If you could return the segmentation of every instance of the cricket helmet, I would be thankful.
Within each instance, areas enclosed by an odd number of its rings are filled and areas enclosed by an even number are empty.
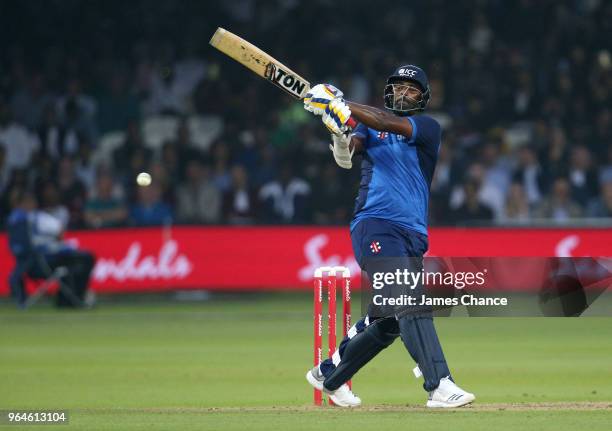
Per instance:
[[[428,103],[430,98],[430,88],[427,76],[421,68],[413,65],[405,65],[399,67],[388,77],[384,92],[384,107],[401,116],[410,115],[415,112],[424,110]],[[421,91],[421,99],[406,103],[402,93],[399,98],[394,91],[394,85],[403,82],[415,83]]]

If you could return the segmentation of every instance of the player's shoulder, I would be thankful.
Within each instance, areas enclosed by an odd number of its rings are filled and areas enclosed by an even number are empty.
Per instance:
[[[432,117],[426,114],[420,113],[422,114],[417,114],[409,117],[413,122],[417,124],[417,126],[421,126],[439,130],[441,127],[438,121]]]

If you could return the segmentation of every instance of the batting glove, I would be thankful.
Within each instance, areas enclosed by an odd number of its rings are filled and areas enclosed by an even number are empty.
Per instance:
[[[329,103],[322,118],[324,124],[333,135],[340,135],[349,130],[346,124],[349,120],[351,116],[350,108],[347,106],[343,99],[338,98],[329,102]]]
[[[354,152],[354,148],[351,152],[350,148],[351,136],[348,134],[343,134],[341,135],[331,135],[333,144],[330,144],[330,148],[333,154],[335,160],[338,165],[339,166],[345,169],[352,169],[352,156]]]
[[[309,111],[316,115],[323,115],[330,101],[336,98],[343,96],[343,92],[330,84],[317,84],[308,92],[303,100],[305,110]]]

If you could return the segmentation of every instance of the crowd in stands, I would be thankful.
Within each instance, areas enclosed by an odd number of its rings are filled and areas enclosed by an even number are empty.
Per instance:
[[[4,223],[19,192],[34,191],[39,205],[71,228],[162,225],[172,223],[223,224],[347,224],[350,219],[359,183],[358,160],[350,172],[337,167],[328,148],[329,138],[322,124],[296,102],[210,47],[207,41],[219,24],[251,40],[312,80],[332,83],[343,90],[347,99],[381,107],[384,82],[396,66],[407,63],[420,64],[430,76],[432,96],[428,111],[443,124],[443,143],[432,185],[430,216],[433,225],[567,223],[595,219],[612,224],[612,55],[609,36],[612,32],[612,3],[599,0],[552,1],[544,0],[445,2],[440,0],[392,2],[374,11],[370,2],[357,1],[349,8],[324,0],[311,1],[155,2],[136,0],[124,3],[53,0],[9,3],[0,17],[0,223]],[[150,145],[143,133],[144,120],[159,115],[177,118],[176,134],[158,146]],[[208,146],[197,145],[188,118],[221,118],[223,129]],[[121,143],[103,160],[94,157],[106,135],[123,131]],[[149,172],[154,180],[149,187],[138,187],[135,180],[139,172]]]

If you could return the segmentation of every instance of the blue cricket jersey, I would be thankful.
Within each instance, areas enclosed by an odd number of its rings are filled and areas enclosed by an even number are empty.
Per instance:
[[[373,218],[387,220],[402,227],[427,235],[427,218],[430,187],[441,141],[441,127],[437,121],[425,114],[405,118],[412,123],[413,131],[411,138],[387,132],[381,132],[367,127],[361,124],[354,130],[354,135],[364,140],[364,151],[361,169],[361,181],[353,219],[351,223],[351,232],[362,219]]]

